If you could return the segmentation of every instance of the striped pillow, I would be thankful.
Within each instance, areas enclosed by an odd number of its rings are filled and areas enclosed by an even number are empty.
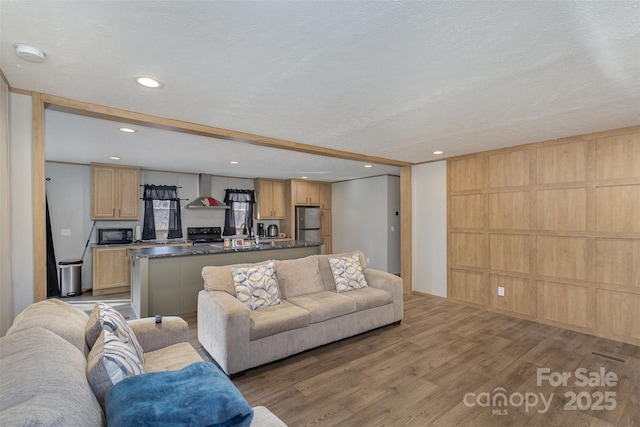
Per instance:
[[[368,286],[360,263],[358,254],[355,253],[351,255],[334,258],[332,257],[328,259],[331,268],[336,286],[336,291],[339,293],[351,290],[365,288]]]
[[[257,309],[261,307],[280,304],[279,290],[275,272],[275,267],[272,261],[267,263],[249,267],[239,268],[232,268],[232,271],[237,299],[251,310]]]
[[[141,363],[144,363],[144,352],[133,332],[124,318],[120,313],[108,304],[101,302],[97,302],[94,307],[85,328],[85,338],[89,347],[91,349],[102,331],[106,330],[113,334],[117,335],[120,339],[131,344],[136,352]]]
[[[124,341],[117,335],[105,329],[103,330],[91,349],[87,361],[87,378],[93,391],[100,403],[104,406],[104,400],[106,393],[111,387],[129,376],[137,375],[144,372],[143,365],[131,343]]]

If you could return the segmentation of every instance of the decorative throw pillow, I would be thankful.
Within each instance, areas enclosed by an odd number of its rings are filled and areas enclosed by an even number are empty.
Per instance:
[[[106,392],[113,386],[127,377],[140,374],[144,372],[143,363],[139,358],[136,351],[131,343],[121,340],[119,336],[106,329],[103,330],[91,349],[87,361],[87,378],[91,387],[99,402],[103,405]]]
[[[336,258],[330,257],[329,259],[329,263],[331,267],[336,287],[337,293],[345,292],[350,290],[364,288],[368,286],[360,263],[358,254],[356,253],[350,255]]]
[[[97,302],[94,307],[85,328],[85,338],[90,349],[92,347],[103,330],[106,330],[113,334],[117,335],[120,339],[126,342],[131,343],[141,363],[144,363],[144,352],[135,335],[122,315],[112,307],[105,303],[101,302]]]
[[[236,293],[236,297],[246,306],[252,310],[262,307],[280,304],[279,290],[273,261],[267,263],[249,267],[237,268],[233,268],[232,271]]]

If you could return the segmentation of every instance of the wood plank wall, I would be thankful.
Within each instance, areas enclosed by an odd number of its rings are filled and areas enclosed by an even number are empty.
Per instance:
[[[640,345],[640,210],[640,126],[520,146],[449,159],[447,164],[448,212],[448,295],[452,299],[523,317]],[[498,296],[498,287],[504,287],[505,296]]]

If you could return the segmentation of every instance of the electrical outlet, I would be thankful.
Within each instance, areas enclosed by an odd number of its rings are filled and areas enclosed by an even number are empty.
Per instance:
[[[505,293],[504,292],[504,287],[498,287],[498,296],[500,296],[504,297]]]
[[[70,236],[71,234],[71,230],[69,229],[61,229],[61,236]]]
[[[370,258],[367,257],[366,260],[367,263],[370,263]]]
[[[394,232],[395,230],[395,228],[392,224],[391,228],[391,232]]]

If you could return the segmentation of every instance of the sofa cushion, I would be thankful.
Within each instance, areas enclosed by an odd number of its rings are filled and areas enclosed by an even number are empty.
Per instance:
[[[356,252],[340,253],[336,254],[320,255],[316,255],[318,262],[321,279],[325,290],[330,291],[335,291],[336,287],[333,275],[332,269],[329,262],[329,258],[334,258],[353,255],[357,254],[359,258],[360,264],[363,269],[367,268],[366,260],[364,254],[360,251],[354,251]]]
[[[120,340],[130,343],[135,351],[139,360],[144,364],[144,352],[135,335],[122,315],[117,310],[105,303],[101,302],[96,302],[86,325],[85,332],[86,340],[89,347],[91,349],[103,330],[106,330],[113,334],[117,335]]]
[[[195,362],[199,362],[203,360],[199,355],[192,345],[187,342],[183,342],[152,351],[145,354],[144,372],[155,372],[169,370],[179,370]]]
[[[242,264],[237,264],[222,266],[207,266],[202,269],[202,275],[204,282],[204,289],[207,291],[224,291],[235,297],[236,295],[232,269],[235,268],[250,267],[262,264],[252,263],[240,263]]]
[[[248,267],[232,268],[232,272],[234,280],[236,296],[240,302],[252,310],[262,307],[280,304],[279,291],[274,268],[273,261],[267,263]]]
[[[104,425],[104,418],[102,410],[87,381],[85,369],[86,361],[84,354],[73,345],[53,332],[38,326],[0,338],[0,426],[97,426]]]
[[[30,305],[21,312],[14,320],[13,324],[6,333],[8,335],[36,327],[41,327],[48,330],[61,337],[76,347],[86,356],[89,350],[85,341],[85,326],[89,317],[80,309],[58,299],[48,299]]]
[[[283,332],[294,329],[303,328],[309,325],[309,312],[301,308],[286,301],[282,301],[280,305],[264,307],[250,312],[250,340],[255,340]]]
[[[320,275],[318,264],[316,256],[311,256],[300,259],[284,260],[275,260],[276,273],[282,292],[283,298],[288,298],[321,291],[324,289]]]
[[[324,291],[293,297],[288,299],[289,302],[304,309],[310,313],[310,323],[315,323],[320,322],[354,312],[356,311],[356,300],[342,296],[334,292]]]
[[[356,303],[356,307],[357,311],[361,311],[393,303],[393,297],[391,293],[381,289],[369,287],[347,291],[340,294],[340,295],[354,299]]]
[[[126,378],[130,376],[141,374],[144,370],[142,361],[138,357],[136,351],[131,343],[121,340],[118,335],[114,334],[105,329],[101,333],[90,352],[87,361],[87,371],[86,376],[93,391],[101,404],[104,404],[104,398],[107,391],[114,385]]]
[[[348,291],[354,289],[359,289],[367,287],[367,283],[360,263],[358,254],[353,254],[349,256],[335,257],[329,257],[329,263],[331,267],[336,287],[336,291],[339,293]]]

